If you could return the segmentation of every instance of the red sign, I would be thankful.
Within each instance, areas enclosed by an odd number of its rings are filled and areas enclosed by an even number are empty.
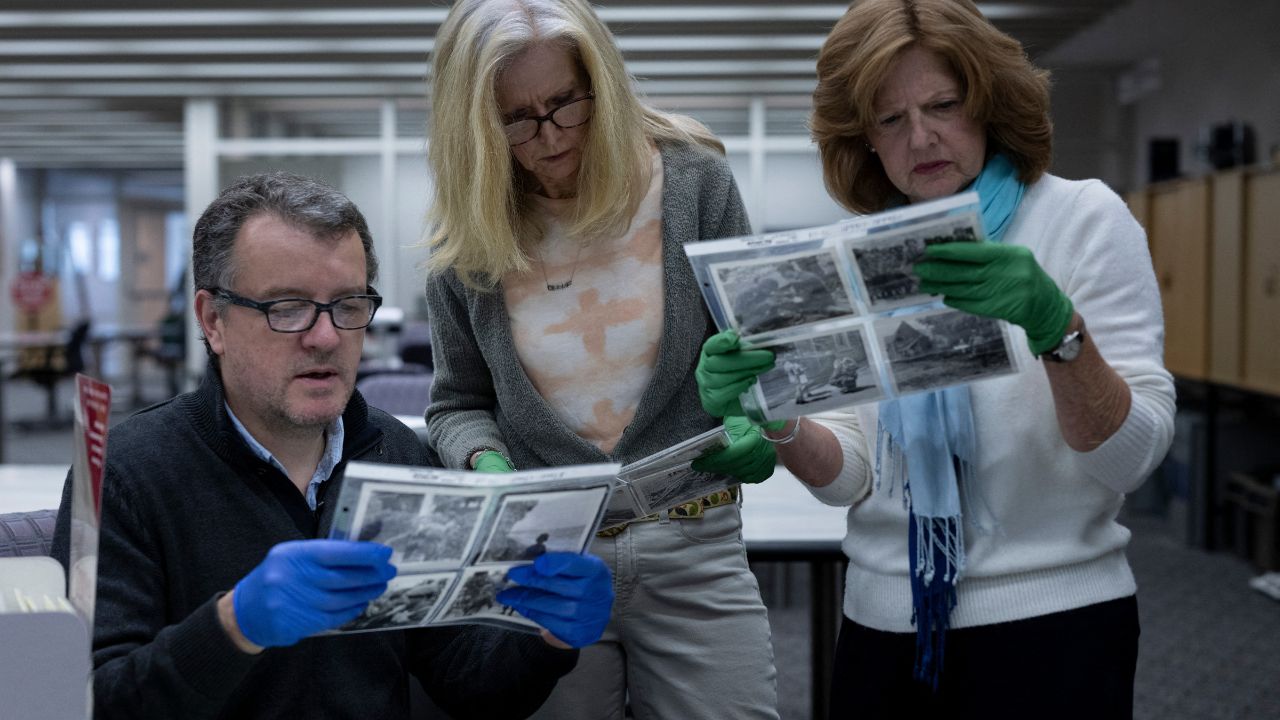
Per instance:
[[[15,277],[11,291],[11,295],[15,304],[25,312],[29,314],[38,313],[50,299],[53,291],[53,284],[48,277],[40,273],[29,271],[20,274]]]
[[[82,374],[77,374],[76,381],[78,398],[77,419],[82,433],[85,463],[92,495],[93,505],[92,509],[95,525],[101,511],[101,487],[105,461],[106,442],[110,408],[111,386]]]

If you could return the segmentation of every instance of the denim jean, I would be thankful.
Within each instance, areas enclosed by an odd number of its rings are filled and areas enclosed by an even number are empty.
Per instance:
[[[776,678],[767,615],[756,580],[748,566],[741,534],[741,516],[736,504],[708,509],[702,518],[636,523],[612,538],[596,538],[590,550],[612,566],[616,598],[611,621],[600,642],[583,649],[577,667],[559,682],[546,704],[532,717],[536,720],[622,720],[628,700],[635,720],[777,720]]]

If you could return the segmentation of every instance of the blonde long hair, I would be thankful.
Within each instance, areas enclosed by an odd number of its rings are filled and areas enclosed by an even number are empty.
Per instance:
[[[723,145],[703,125],[690,118],[658,111],[639,100],[612,34],[584,0],[460,0],[455,3],[437,35],[433,61],[429,161],[434,177],[434,200],[429,216],[431,255],[426,267],[432,274],[451,269],[470,287],[492,288],[504,273],[529,271],[531,264],[525,249],[542,238],[543,230],[532,218],[526,173],[513,158],[503,130],[495,87],[502,70],[528,48],[539,43],[558,43],[569,51],[589,79],[596,105],[584,141],[575,212],[566,230],[570,237],[585,238],[624,232],[650,183],[649,142],[697,142],[724,152]]]

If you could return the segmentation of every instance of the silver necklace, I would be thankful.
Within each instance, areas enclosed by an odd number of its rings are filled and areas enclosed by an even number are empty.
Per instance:
[[[535,250],[538,256],[540,270],[544,278],[544,283],[547,291],[557,291],[565,289],[572,285],[578,268],[584,243],[578,242],[578,248],[569,278],[563,282],[555,283],[550,282],[546,272],[546,268],[539,247],[535,246]]]

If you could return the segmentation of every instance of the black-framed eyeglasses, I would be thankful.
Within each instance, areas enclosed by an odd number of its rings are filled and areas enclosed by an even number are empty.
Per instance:
[[[363,329],[370,324],[383,299],[373,288],[368,287],[369,294],[343,296],[326,303],[300,298],[288,298],[263,302],[253,300],[221,288],[210,288],[210,292],[217,296],[227,299],[230,303],[257,310],[263,313],[271,330],[283,333],[296,333],[308,331],[313,327],[321,312],[328,312],[335,328],[347,330]]]
[[[503,125],[510,146],[517,146],[533,140],[539,133],[543,122],[549,121],[562,129],[568,129],[585,124],[592,117],[594,96],[592,92],[568,101],[542,116],[525,118]]]

